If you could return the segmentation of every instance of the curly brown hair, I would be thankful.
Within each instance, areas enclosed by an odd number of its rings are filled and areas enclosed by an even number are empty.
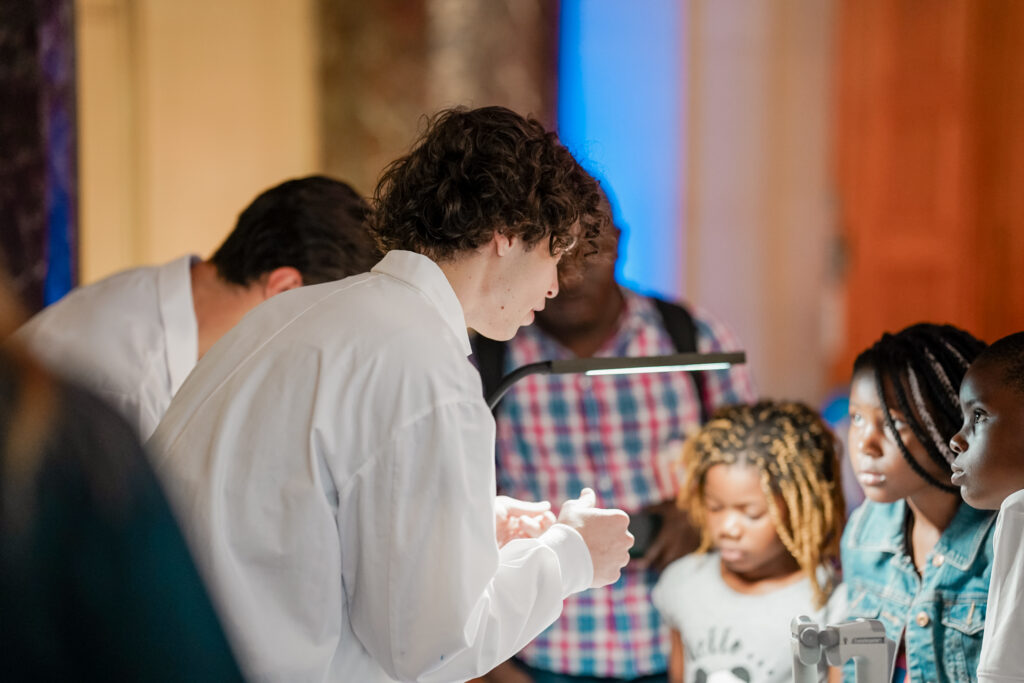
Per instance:
[[[381,250],[402,249],[418,252],[440,262],[488,243],[495,232],[522,239],[529,249],[546,238],[552,254],[574,255],[562,262],[570,268],[580,257],[596,252],[597,237],[610,223],[610,215],[602,203],[599,184],[579,164],[553,133],[545,130],[539,122],[500,106],[472,109],[450,108],[433,116],[410,152],[387,166],[375,189],[372,228]],[[579,242],[588,246],[573,249]]]
[[[700,552],[710,549],[713,540],[708,533],[704,488],[708,470],[719,464],[754,466],[759,472],[761,484],[778,536],[811,582],[814,602],[817,607],[824,605],[838,581],[834,571],[839,566],[839,545],[845,518],[845,506],[840,480],[837,440],[819,415],[805,404],[797,402],[763,400],[753,405],[733,405],[720,408],[702,428],[685,443],[682,458],[685,477],[678,499],[679,507],[689,512],[696,525],[703,531]],[[825,569],[826,575],[823,583],[819,580],[818,569]]]

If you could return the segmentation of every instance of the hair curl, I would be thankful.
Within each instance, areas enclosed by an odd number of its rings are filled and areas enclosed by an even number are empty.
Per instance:
[[[596,240],[611,218],[601,201],[600,186],[578,163],[553,132],[545,131],[540,123],[500,106],[475,109],[457,108],[443,110],[430,119],[411,151],[385,168],[374,194],[375,210],[371,225],[381,250],[404,249],[420,253],[440,262],[486,244],[496,232],[521,239],[530,249],[546,238],[552,254],[566,253],[563,264],[578,261],[583,256],[596,252]],[[587,249],[572,248],[578,242],[587,243]]]
[[[930,474],[909,451],[894,424],[892,413],[894,407],[902,413],[916,438],[922,445],[930,459],[946,472],[952,473],[951,464],[955,456],[949,447],[950,438],[960,429],[961,419],[958,390],[969,366],[985,347],[984,343],[965,331],[950,325],[919,323],[894,334],[888,333],[857,357],[854,364],[854,375],[864,372],[872,372],[888,433],[893,437],[906,462],[917,474],[931,485],[951,494],[959,495],[959,488]],[[889,404],[889,395],[896,400],[896,407]]]
[[[762,400],[752,405],[733,405],[718,409],[707,423],[685,443],[682,458],[685,476],[678,500],[679,507],[688,511],[701,532],[700,553],[713,546],[707,523],[707,511],[704,492],[707,473],[715,464],[748,465],[758,469],[762,489],[777,535],[810,581],[815,605],[822,607],[836,586],[840,539],[845,518],[845,506],[840,480],[839,456],[835,437],[817,413],[803,403]],[[826,577],[823,585],[817,573],[825,569]]]

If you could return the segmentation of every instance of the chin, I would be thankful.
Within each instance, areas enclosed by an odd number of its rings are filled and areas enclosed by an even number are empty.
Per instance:
[[[984,494],[968,486],[961,486],[960,492],[963,500],[969,505],[977,509],[998,510],[1002,501],[993,496],[985,496]]]
[[[513,338],[518,330],[518,327],[510,331],[498,329],[476,329],[477,334],[489,339],[500,342],[506,342]]]
[[[902,499],[901,497],[892,495],[887,492],[876,487],[862,487],[865,497],[865,499],[875,503],[884,504],[892,504]]]

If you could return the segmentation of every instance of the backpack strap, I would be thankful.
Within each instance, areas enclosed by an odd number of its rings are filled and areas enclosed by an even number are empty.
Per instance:
[[[661,317],[665,328],[679,353],[691,353],[697,350],[697,333],[695,321],[689,311],[683,306],[655,297],[651,297]],[[481,378],[484,397],[488,397],[497,387],[504,374],[504,363],[507,344],[477,335],[473,341],[474,355]],[[698,398],[700,419],[703,425],[709,417],[704,380],[702,372],[692,372],[688,374],[694,383]]]
[[[689,310],[682,306],[656,297],[650,297],[661,316],[666,332],[670,335],[676,348],[679,353],[692,353],[697,351],[697,331],[696,324]],[[694,383],[698,399],[701,424],[707,423],[709,416],[703,371],[688,373]]]
[[[478,334],[472,342],[477,366],[481,376],[483,392],[485,400],[496,389],[504,374],[504,364],[506,349],[505,342],[495,341]],[[495,414],[498,409],[495,405]]]

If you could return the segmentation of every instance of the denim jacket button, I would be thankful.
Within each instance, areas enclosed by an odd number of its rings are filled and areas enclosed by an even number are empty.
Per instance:
[[[926,612],[922,611],[917,614],[915,618],[917,625],[923,628],[927,627],[930,622],[930,618]]]
[[[945,557],[941,554],[936,554],[932,559],[931,563],[935,568],[941,567],[944,562]]]

